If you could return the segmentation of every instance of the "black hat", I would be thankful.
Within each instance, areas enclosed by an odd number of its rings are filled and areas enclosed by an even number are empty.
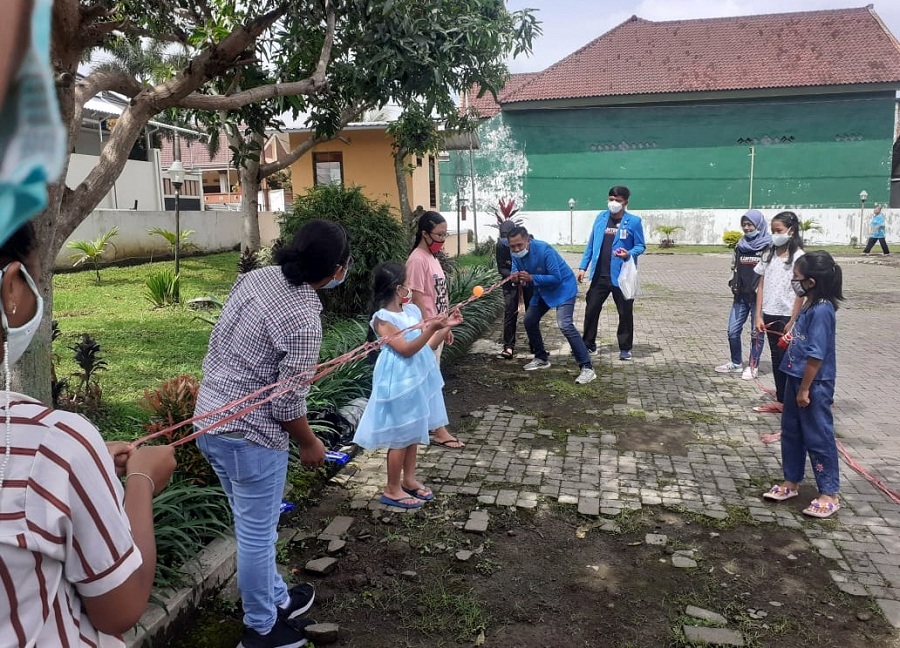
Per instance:
[[[508,237],[509,233],[516,227],[516,223],[511,220],[504,220],[499,226],[499,233],[500,237]]]

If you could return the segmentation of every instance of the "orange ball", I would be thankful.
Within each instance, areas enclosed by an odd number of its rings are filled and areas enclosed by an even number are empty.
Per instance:
[[[481,297],[484,293],[484,289],[481,285],[477,285],[473,287],[472,292],[475,297]]]

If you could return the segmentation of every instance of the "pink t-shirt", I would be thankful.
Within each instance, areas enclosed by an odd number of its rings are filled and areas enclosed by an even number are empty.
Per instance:
[[[443,313],[449,311],[449,294],[447,281],[440,263],[435,256],[419,247],[416,247],[407,259],[406,266],[407,275],[406,282],[407,287],[424,294],[426,298],[424,318],[431,317],[439,313]]]

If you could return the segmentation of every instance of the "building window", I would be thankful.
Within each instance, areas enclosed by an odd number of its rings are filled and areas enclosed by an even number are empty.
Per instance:
[[[416,156],[416,166],[418,167],[422,167],[423,165],[423,158],[420,156]]]
[[[429,155],[428,159],[429,169],[429,196],[430,206],[435,209],[437,209],[437,192],[436,169],[436,160],[433,155]]]
[[[313,163],[314,181],[316,186],[323,185],[343,185],[343,161],[341,152],[320,152],[318,153],[313,153]]]

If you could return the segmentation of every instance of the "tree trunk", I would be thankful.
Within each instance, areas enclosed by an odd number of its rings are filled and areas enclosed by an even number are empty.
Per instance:
[[[259,162],[248,161],[247,166],[239,170],[240,182],[242,193],[243,232],[242,249],[248,249],[252,252],[259,251],[261,244],[259,221],[259,210],[258,195],[260,187],[258,172]]]
[[[413,223],[413,213],[410,205],[408,183],[408,177],[409,173],[404,162],[407,156],[406,151],[402,149],[394,152],[394,165],[399,197],[399,206],[401,215],[401,219],[408,231],[415,231],[415,223]]]

